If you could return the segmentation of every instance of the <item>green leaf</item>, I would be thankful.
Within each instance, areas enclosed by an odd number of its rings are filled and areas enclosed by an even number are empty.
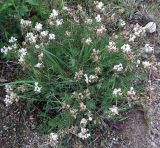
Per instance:
[[[7,10],[11,5],[12,7],[12,3],[6,3],[0,6],[0,12]]]
[[[21,6],[19,9],[19,11],[22,17],[23,16],[29,11],[29,10],[27,6]]]
[[[26,0],[27,3],[31,5],[38,6],[38,1],[36,0]]]
[[[86,103],[87,108],[90,110],[94,110],[96,108],[95,103],[94,101],[90,100],[89,99]]]

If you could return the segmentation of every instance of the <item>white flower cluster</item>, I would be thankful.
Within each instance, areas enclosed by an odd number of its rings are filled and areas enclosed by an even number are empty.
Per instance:
[[[119,89],[115,88],[113,91],[113,96],[114,94],[117,98],[117,96],[121,96],[122,94],[121,88],[117,88]]]
[[[145,69],[150,68],[152,64],[148,61],[143,61],[142,64]]]
[[[94,0],[95,10],[98,11],[102,11],[104,8],[104,3],[103,2],[95,1]]]
[[[20,64],[24,63],[25,59],[25,57],[27,54],[27,49],[25,48],[20,48],[19,51],[19,59],[18,60]]]
[[[30,26],[32,26],[32,22],[28,20],[21,19],[20,22],[22,28],[32,27]]]
[[[128,96],[135,96],[136,94],[136,92],[135,92],[133,87],[130,87],[130,89],[127,93]]]
[[[39,27],[35,27],[38,29],[36,30],[39,30],[39,31],[39,35],[38,33],[35,34],[32,32],[27,33],[26,37],[26,41],[30,43],[31,44],[36,44],[39,38],[40,40],[41,41],[42,41],[46,39],[53,40],[55,39],[55,34],[52,33],[48,33],[50,32],[46,30],[45,31],[41,31],[37,28]],[[39,46],[37,44],[36,47],[38,49],[37,47]]]
[[[90,138],[90,133],[87,132],[90,131],[86,128],[88,120],[84,118],[82,118],[80,122],[81,131],[82,132],[78,133],[78,137],[83,139],[83,140],[88,138],[89,136]]]
[[[154,47],[150,46],[149,44],[145,44],[145,45],[144,49],[146,53],[152,53],[154,51]]]
[[[85,74],[84,73],[85,81],[87,84],[92,83],[94,83],[98,81],[98,76],[97,75],[93,75],[87,76],[89,75]]]
[[[103,20],[102,19],[99,13],[95,18],[96,22],[99,23]]]
[[[1,53],[4,53],[6,56],[8,52],[12,50],[12,48],[11,47],[7,47],[5,46],[1,48]]]
[[[16,93],[13,92],[13,88],[11,86],[7,85],[5,87],[6,95],[4,101],[7,107],[8,106],[12,104],[12,103],[16,101],[17,102],[18,101],[18,97]]]
[[[44,31],[40,32],[40,36],[43,38],[46,38],[48,35],[49,31],[45,30],[47,31]]]
[[[16,38],[12,36],[9,40],[9,43],[14,43],[18,40]]]
[[[58,139],[59,137],[57,133],[50,133],[49,137],[49,141],[50,145],[55,147],[58,143]]]
[[[112,115],[119,115],[118,107],[114,105],[110,108],[108,109],[111,111]]]
[[[55,40],[55,34],[51,33],[49,35],[49,40]]]
[[[138,67],[141,63],[142,62],[138,59],[136,62],[136,67]]]
[[[87,25],[91,25],[93,21],[92,19],[88,18],[85,20],[85,22]]]
[[[79,72],[75,72],[75,76],[74,79],[79,80],[83,77],[83,70],[79,70]]]
[[[99,27],[96,31],[97,36],[102,36],[106,31],[106,29],[104,25],[101,25],[100,28]]]
[[[134,40],[138,37],[142,36],[146,33],[146,29],[145,28],[141,26],[137,23],[134,27],[133,30],[134,31],[133,34],[130,34],[129,41],[130,42],[134,42]]]
[[[90,45],[92,43],[92,39],[90,37],[86,39],[85,43],[88,45]]]
[[[42,29],[43,25],[42,24],[37,22],[35,26],[35,30],[37,31],[41,31],[43,28]]]
[[[7,55],[7,53],[13,49],[16,49],[17,47],[17,42],[16,44],[17,40],[16,38],[12,36],[9,40],[9,43],[12,45],[7,47],[6,46],[2,47],[0,51],[2,52],[0,53],[5,53],[3,54]]]
[[[97,62],[101,59],[101,55],[100,57],[99,52],[101,51],[94,49],[92,51],[91,57],[92,55],[93,61],[93,62]]]
[[[116,46],[116,43],[112,41],[110,41],[108,47],[108,51],[112,52],[116,52],[118,50]]]
[[[33,67],[39,68],[43,67],[43,56],[44,56],[43,52],[42,52],[38,54],[38,63]]]
[[[125,44],[120,48],[124,51],[123,52],[127,54],[131,53],[131,48],[129,44]]]
[[[134,31],[134,35],[138,36],[137,37],[141,36],[145,34],[145,29],[137,23],[134,27],[133,29]]]
[[[40,84],[37,82],[35,82],[34,86],[34,90],[36,93],[40,93],[42,88],[42,87],[37,86]]]
[[[113,70],[117,71],[118,72],[122,71],[123,69],[123,65],[121,63],[117,65],[114,65]]]
[[[61,26],[63,23],[63,19],[60,19],[58,18],[59,14],[58,10],[53,9],[51,15],[50,13],[49,20],[48,21],[50,26],[56,25],[57,26]]]
[[[119,25],[122,27],[124,27],[126,24],[124,20],[120,19],[119,21]]]
[[[31,32],[27,33],[26,37],[26,41],[27,41],[31,44],[35,44],[37,40],[38,36]]]

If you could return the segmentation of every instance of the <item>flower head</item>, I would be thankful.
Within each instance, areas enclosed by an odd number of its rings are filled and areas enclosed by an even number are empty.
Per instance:
[[[102,21],[102,19],[99,13],[95,18],[96,22],[98,22],[98,23]]]
[[[117,88],[119,89],[115,88],[113,91],[113,96],[114,94],[117,98],[117,96],[121,96],[122,95],[121,88]]]
[[[42,24],[37,22],[35,26],[35,30],[37,31],[41,31],[42,29]]]
[[[36,93],[40,93],[42,88],[42,87],[37,86],[40,84],[37,82],[35,82],[34,90]]]
[[[113,115],[119,115],[118,108],[118,107],[114,105],[110,108],[109,109]]]
[[[120,62],[120,64],[114,66],[113,69],[113,70],[117,70],[115,71],[119,72],[123,70],[123,66]]]

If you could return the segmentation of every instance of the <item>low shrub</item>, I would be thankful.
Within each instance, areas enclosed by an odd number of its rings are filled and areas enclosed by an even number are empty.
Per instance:
[[[146,29],[136,24],[128,33],[123,30],[127,23],[121,19],[120,15],[109,15],[106,11],[106,6],[101,2],[94,2],[89,14],[84,8],[79,5],[75,8],[65,6],[60,10],[53,9],[52,12],[43,24],[39,22],[35,23],[29,20],[20,19],[21,31],[25,39],[22,43],[17,41],[13,36],[9,41],[8,46],[2,48],[0,52],[4,53],[4,57],[16,58],[21,66],[25,74],[24,79],[20,78],[20,80],[6,84],[6,95],[5,102],[8,107],[12,102],[25,101],[29,109],[36,107],[42,120],[40,127],[47,133],[53,132],[66,133],[70,132],[83,139],[90,138],[95,126],[102,124],[103,119],[109,119],[118,120],[122,118],[121,112],[132,106],[132,102],[136,102],[143,91],[143,86],[142,84],[145,79],[145,73],[155,65],[147,60],[151,57],[154,50],[148,43],[142,50],[136,49],[136,45],[142,40]],[[51,133],[51,137],[56,144],[57,136],[58,135]],[[116,31],[113,33],[109,27],[113,22]],[[148,57],[144,58],[144,50]],[[123,11],[118,9],[118,13]]]

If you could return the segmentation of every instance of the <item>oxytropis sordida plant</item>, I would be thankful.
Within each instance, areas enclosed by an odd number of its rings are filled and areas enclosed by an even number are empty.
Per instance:
[[[121,112],[126,108],[131,107],[133,102],[139,99],[138,91],[142,90],[138,86],[139,82],[142,78],[141,75],[151,69],[157,69],[157,64],[155,60],[150,61],[154,52],[154,47],[148,43],[143,46],[141,50],[137,49],[135,45],[145,36],[145,28],[137,24],[132,26],[131,30],[126,31],[126,22],[114,15],[108,17],[106,7],[102,2],[94,1],[90,14],[83,7],[79,5],[75,8],[64,6],[62,10],[53,9],[50,15],[43,23],[39,22],[35,23],[29,20],[20,19],[20,24],[24,40],[21,44],[14,36],[9,40],[8,45],[5,45],[1,50],[4,55],[16,59],[21,66],[24,74],[21,80],[12,83],[6,84],[6,96],[4,100],[7,106],[20,101],[25,101],[31,108],[35,106],[37,107],[42,120],[42,124],[50,135],[50,141],[53,145],[58,143],[58,137],[66,133],[72,133],[78,137],[84,139],[91,138],[94,126],[101,125],[104,118],[119,119]],[[114,22],[119,31],[116,32],[110,32],[106,22]],[[148,58],[143,58],[145,53]]]

